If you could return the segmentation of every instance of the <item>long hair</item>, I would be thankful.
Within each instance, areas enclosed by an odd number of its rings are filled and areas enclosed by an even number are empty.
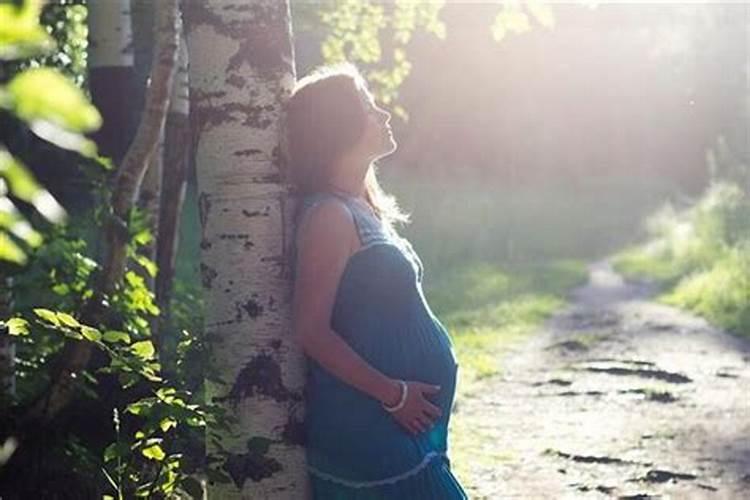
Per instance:
[[[345,62],[332,65],[320,66],[297,82],[287,103],[284,115],[284,138],[286,142],[287,166],[286,172],[289,180],[300,196],[324,191],[331,174],[331,167],[337,159],[358,141],[364,132],[367,118],[362,96],[367,90],[366,81],[355,65]],[[409,215],[402,212],[394,196],[385,192],[377,178],[377,165],[373,162],[365,177],[365,199],[380,219],[392,226],[394,222],[409,223]]]

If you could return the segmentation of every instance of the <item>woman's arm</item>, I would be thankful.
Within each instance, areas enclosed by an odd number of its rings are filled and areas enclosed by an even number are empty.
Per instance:
[[[330,319],[339,282],[352,249],[352,242],[356,234],[352,217],[346,208],[334,200],[325,200],[309,210],[297,231],[297,258],[293,305],[293,331],[294,337],[306,354],[316,360],[320,365],[345,382],[385,404],[394,405],[399,399],[401,390],[397,381],[388,377],[370,365],[330,328]]]

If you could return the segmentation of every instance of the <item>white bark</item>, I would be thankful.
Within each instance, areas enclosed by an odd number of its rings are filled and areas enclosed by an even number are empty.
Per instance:
[[[89,68],[120,66],[133,66],[132,32],[130,20],[130,0],[93,0],[88,3],[88,19],[89,33],[88,64]]]
[[[209,0],[186,3],[190,68],[191,113],[194,130],[202,236],[201,270],[206,301],[205,333],[212,343],[213,365],[226,386],[207,380],[207,397],[223,404],[238,420],[231,433],[217,432],[223,452],[209,438],[208,451],[221,458],[221,468],[234,479],[230,484],[208,485],[211,498],[298,499],[307,497],[307,479],[300,433],[303,419],[302,396],[305,374],[302,354],[291,338],[291,281],[288,271],[287,252],[291,234],[290,199],[281,172],[279,149],[279,122],[282,103],[289,96],[295,80],[288,1],[284,0],[243,1]]]
[[[189,114],[189,85],[188,62],[188,51],[184,31],[181,35],[178,56],[177,66],[173,84],[173,89],[170,104],[170,114],[175,114],[187,117]]]

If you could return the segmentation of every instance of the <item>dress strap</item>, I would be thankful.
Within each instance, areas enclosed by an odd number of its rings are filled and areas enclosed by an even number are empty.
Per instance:
[[[330,192],[318,192],[307,195],[303,198],[297,213],[296,220],[298,225],[302,222],[307,213],[316,205],[324,200],[333,198],[342,201],[352,215],[361,244],[361,249],[390,240],[388,232],[384,224],[372,211],[367,203],[358,198],[348,196]]]
[[[375,244],[390,241],[388,232],[384,224],[375,214],[367,203],[359,198],[355,198],[337,195],[346,204],[353,216],[358,232],[361,244],[360,250],[364,249]]]

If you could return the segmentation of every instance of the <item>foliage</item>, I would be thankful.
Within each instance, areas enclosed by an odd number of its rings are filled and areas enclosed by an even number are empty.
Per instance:
[[[718,152],[709,152],[709,165],[713,178],[707,190],[694,204],[679,210],[668,204],[647,220],[647,229],[651,239],[645,244],[627,249],[617,256],[616,265],[623,272],[631,276],[658,280],[665,288],[662,301],[697,313],[736,333],[750,335],[750,194],[748,180],[748,165],[732,156],[720,138]]]
[[[296,6],[295,15],[311,17],[317,16],[326,31],[321,46],[321,52],[324,62],[333,63],[346,60],[362,66],[365,77],[372,86],[373,92],[383,104],[390,106],[394,113],[404,120],[409,119],[406,110],[396,102],[399,87],[410,72],[411,65],[407,58],[406,47],[416,29],[420,28],[440,38],[444,38],[446,28],[438,16],[445,2],[416,2],[405,0],[384,3],[370,0],[326,0],[319,3],[302,3]]]
[[[303,2],[295,4],[295,17],[307,18],[317,14],[325,32],[321,45],[321,54],[325,63],[333,63],[346,60],[362,66],[366,77],[378,99],[404,121],[408,120],[408,112],[398,101],[398,90],[409,74],[412,66],[408,56],[408,45],[414,33],[420,29],[441,39],[446,38],[446,25],[440,18],[440,14],[446,4],[445,0],[426,2],[415,2],[411,0],[396,0],[392,2],[381,2],[373,0],[326,0],[322,2]],[[550,7],[540,0],[521,2],[511,0],[498,2],[499,12],[489,28],[496,41],[500,41],[509,33],[520,33],[530,30],[533,19],[546,28],[554,27],[554,16]],[[310,28],[302,23],[302,29]]]
[[[556,22],[550,6],[543,1],[535,0],[530,1],[522,2],[514,1],[504,2],[491,27],[492,36],[494,40],[499,42],[509,33],[523,33],[530,30],[532,19],[536,20],[540,25],[546,28],[552,28]]]
[[[0,111],[11,113],[27,123],[32,131],[40,137],[61,147],[78,151],[90,155],[95,154],[95,146],[81,134],[98,128],[102,120],[96,109],[89,105],[85,97],[77,87],[54,70],[38,68],[25,70],[18,74],[6,85],[0,85]],[[58,223],[65,219],[66,213],[46,189],[39,185],[25,165],[11,155],[4,146],[0,143],[0,259],[20,264],[25,263],[26,255],[23,245],[29,248],[38,247],[41,242],[41,234],[34,230],[13,199],[31,204],[47,220]],[[53,39],[39,27],[37,21],[41,8],[41,2],[29,0],[18,5],[14,3],[0,5],[0,58],[13,59],[50,51],[54,46]]]
[[[94,325],[83,320],[92,302],[101,269],[97,247],[80,236],[95,242],[103,236],[90,237],[87,232],[98,233],[109,209],[106,202],[110,197],[105,168],[86,173],[101,192],[95,198],[92,228],[88,228],[83,216],[69,224],[31,226],[23,203],[32,206],[43,218],[55,222],[66,222],[66,212],[34,178],[30,171],[0,144],[0,258],[16,263],[12,270],[10,317],[0,317],[0,332],[12,335],[17,349],[15,371],[17,392],[2,395],[2,415],[22,420],[25,409],[44,391],[67,342],[86,342],[96,349],[88,368],[76,380],[76,400],[70,409],[77,417],[54,423],[44,439],[42,452],[29,450],[29,441],[5,441],[0,466],[14,467],[14,458],[26,453],[36,457],[33,469],[24,469],[2,481],[17,481],[37,493],[71,487],[109,493],[105,498],[202,496],[202,487],[192,475],[203,468],[203,444],[206,421],[219,431],[226,418],[218,407],[203,404],[203,381],[208,352],[201,336],[193,331],[193,325],[201,323],[202,304],[196,291],[178,281],[175,294],[180,301],[164,331],[175,338],[177,357],[175,371],[167,376],[162,372],[150,327],[159,311],[143,277],[157,273],[156,265],[137,251],[152,238],[138,209],[129,214],[127,253],[129,260],[123,280],[105,300],[106,314]],[[94,144],[82,135],[99,127],[102,118],[77,85],[63,73],[82,75],[85,51],[84,8],[81,2],[64,1],[42,7],[39,1],[0,3],[0,58],[38,56],[30,62],[3,66],[13,76],[0,89],[0,110],[26,123],[31,131],[49,143],[81,153],[103,166],[107,160],[96,158]],[[71,479],[71,484],[35,484],[35,478],[56,477],[57,472]],[[9,426],[4,416],[2,434],[7,437],[29,423],[21,421]],[[49,15],[47,32],[38,25],[39,15]],[[52,30],[49,25],[56,18],[63,23]],[[218,480],[228,480],[219,473],[211,475]],[[45,435],[46,429],[33,429]]]
[[[179,489],[199,496],[200,485],[190,476],[201,466],[202,444],[206,422],[211,420],[218,429],[223,418],[220,408],[202,404],[202,380],[204,373],[195,367],[203,366],[208,356],[201,338],[184,328],[179,331],[177,349],[177,373],[169,380],[164,379],[149,328],[150,321],[158,311],[142,277],[130,269],[117,292],[111,297],[108,315],[100,325],[88,325],[80,322],[80,312],[91,295],[98,264],[87,252],[85,241],[70,234],[68,227],[58,227],[47,243],[31,253],[26,272],[16,277],[12,291],[15,298],[14,317],[5,323],[10,334],[16,336],[19,364],[17,368],[18,390],[15,405],[20,407],[34,397],[47,382],[50,364],[61,351],[65,338],[92,343],[102,355],[79,382],[78,393],[100,407],[108,408],[112,417],[113,441],[100,450],[81,435],[77,440],[82,450],[66,459],[68,466],[85,470],[111,490],[114,498],[170,496]],[[137,247],[148,240],[143,229],[135,225],[128,253],[135,257]],[[176,309],[170,330],[183,326],[188,321],[195,325],[193,316],[186,318],[184,309]],[[187,310],[198,299],[179,289],[179,295]],[[154,264],[141,256],[133,265],[151,268]],[[103,395],[113,384],[117,389],[117,396],[113,399]],[[87,470],[82,458],[97,465],[95,470]],[[92,427],[103,424],[92,420]],[[85,400],[79,400],[77,405],[86,405]],[[67,438],[65,447],[74,442]]]

